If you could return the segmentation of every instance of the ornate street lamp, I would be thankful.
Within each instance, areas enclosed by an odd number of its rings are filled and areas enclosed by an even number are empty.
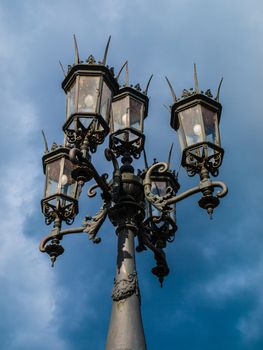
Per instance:
[[[112,71],[105,65],[108,48],[108,42],[102,63],[96,64],[93,56],[85,63],[79,61],[76,39],[76,64],[70,68],[62,85],[67,94],[67,120],[63,127],[68,147],[55,147],[44,155],[43,161],[46,178],[45,196],[42,202],[42,208],[47,224],[54,222],[54,226],[50,233],[40,242],[40,250],[50,255],[53,266],[55,259],[65,251],[59,242],[66,234],[86,233],[95,244],[101,241],[97,234],[107,216],[115,227],[118,238],[118,256],[112,296],[112,313],[107,341],[106,350],[121,349],[147,350],[140,313],[140,294],[135,263],[134,236],[138,239],[137,253],[148,249],[153,252],[156,264],[151,271],[163,285],[164,278],[170,273],[165,254],[167,243],[173,242],[176,230],[176,203],[196,193],[203,194],[198,204],[211,215],[219,200],[227,194],[227,186],[219,181],[211,181],[210,175],[216,176],[222,161],[223,151],[220,145],[219,132],[219,124],[221,105],[218,101],[219,89],[216,98],[213,99],[209,89],[205,94],[199,90],[195,69],[196,89],[188,91],[184,90],[182,100],[177,99],[170,83],[167,78],[174,100],[171,109],[171,125],[178,132],[182,153],[182,164],[190,176],[197,174],[201,177],[198,185],[181,193],[177,193],[180,187],[176,172],[170,169],[171,151],[167,162],[155,163],[148,167],[144,147],[145,138],[143,124],[148,112],[148,99],[147,95],[150,79],[143,93],[138,84],[134,87],[128,84],[128,69],[126,64],[126,82],[124,87],[119,87],[118,81],[121,71],[115,78]],[[84,185],[93,178],[96,183],[88,191],[89,198],[95,196],[97,187],[102,191],[102,207],[94,217],[86,216],[82,226],[69,229],[62,229],[61,223],[71,224],[78,212],[78,198]],[[110,131],[109,146],[105,151],[105,158],[113,163],[113,177],[108,181],[108,174],[99,175],[91,160],[90,152],[95,152],[98,145],[102,143]],[[135,173],[132,163],[134,158],[139,158],[143,150],[145,157],[145,170]],[[214,195],[215,188],[221,189]],[[121,167],[118,160],[121,156]]]

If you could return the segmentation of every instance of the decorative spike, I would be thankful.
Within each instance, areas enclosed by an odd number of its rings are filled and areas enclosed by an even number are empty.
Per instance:
[[[66,73],[64,68],[60,60],[59,59],[59,63],[64,75],[64,77],[66,77]]]
[[[125,61],[125,62],[122,66],[116,77],[117,82],[118,82],[120,75],[122,71],[128,62],[129,61]]]
[[[105,65],[106,65],[108,51],[111,38],[111,35],[110,35],[106,46],[103,59],[102,64]]]
[[[199,86],[198,82],[197,73],[196,65],[194,62],[194,74],[195,88],[195,92],[198,93],[199,93]]]
[[[217,93],[215,97],[215,99],[218,103],[219,101],[219,97],[221,86],[223,81],[223,77],[222,77],[219,84],[217,91]]]
[[[129,85],[129,73],[128,66],[128,62],[127,60],[126,69],[126,74],[125,83],[125,87],[128,87]]]
[[[144,148],[143,150],[143,152],[145,167],[147,169],[149,169],[147,158],[146,152]]]
[[[174,144],[173,142],[172,144],[169,152],[168,159],[168,160],[167,164],[168,162],[168,168],[170,168],[171,157]]]
[[[48,145],[46,137],[44,132],[42,129],[42,133],[44,141],[45,149],[45,153],[49,152],[48,151]]]
[[[164,107],[170,112],[171,111],[171,107],[166,106],[168,105],[163,104]]]
[[[78,48],[77,41],[75,34],[73,36],[74,40],[75,52],[75,64],[79,64],[79,52]]]
[[[152,74],[146,86],[146,88],[144,92],[145,95],[147,95],[149,86],[151,81],[153,77],[153,74]]]
[[[166,80],[170,89],[174,102],[178,101],[177,100],[177,98],[174,90],[168,78],[166,76],[165,78]]]

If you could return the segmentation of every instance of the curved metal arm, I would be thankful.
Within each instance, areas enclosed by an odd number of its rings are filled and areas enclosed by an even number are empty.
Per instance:
[[[150,167],[146,174],[144,182],[144,190],[146,199],[151,203],[159,210],[163,211],[169,209],[169,205],[174,204],[190,196],[199,192],[203,192],[208,189],[213,190],[218,187],[222,189],[216,195],[216,197],[221,198],[227,194],[228,190],[227,186],[223,182],[219,181],[214,181],[214,182],[209,179],[201,180],[198,187],[196,186],[180,194],[173,196],[172,192],[168,191],[165,195],[161,197],[157,195],[153,195],[151,191],[151,176],[152,172],[157,170],[162,173],[168,170],[168,164],[163,162],[154,164]]]
[[[216,193],[216,196],[220,198],[222,198],[227,195],[228,191],[228,188],[226,184],[220,181],[212,181],[211,186],[214,188],[218,187],[222,189],[222,190]]]
[[[113,175],[111,190],[112,199],[114,200],[119,197],[118,196],[121,188],[121,174],[118,162],[116,157],[114,153],[111,149],[107,148],[106,150],[105,148],[105,156],[108,161],[112,161],[113,167],[114,168]]]
[[[90,170],[91,170],[93,177],[103,192],[103,193],[105,196],[109,196],[110,190],[108,183],[106,182],[104,178],[99,175],[96,169],[93,165],[90,160],[84,157],[83,157],[82,153],[79,149],[75,148],[74,148],[70,150],[69,155],[70,159],[73,164],[79,164],[79,165],[83,164],[87,165]]]
[[[72,228],[59,231],[59,233],[54,235],[55,234],[51,235],[53,234],[47,236],[42,239],[39,246],[39,250],[42,252],[46,252],[45,247],[47,243],[51,240],[55,238],[57,238],[61,239],[64,235],[71,234],[83,233],[85,227],[75,227],[77,228]]]

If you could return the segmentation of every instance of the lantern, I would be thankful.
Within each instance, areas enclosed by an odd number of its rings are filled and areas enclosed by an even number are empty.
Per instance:
[[[43,156],[43,165],[44,173],[46,176],[44,196],[41,202],[42,211],[46,219],[47,224],[49,224],[57,218],[65,221],[69,223],[73,222],[74,218],[78,213],[78,183],[72,178],[71,173],[74,168],[74,166],[69,159],[69,148],[64,147],[53,146],[51,151],[47,153]]]
[[[193,174],[199,171],[202,164],[210,170],[212,174],[216,175],[219,167],[222,161],[223,153],[220,143],[219,124],[222,107],[218,100],[213,99],[209,89],[206,94],[184,90],[183,98],[180,100],[176,100],[171,109],[171,126],[177,131],[179,138],[179,142],[183,153],[182,158],[182,165]]]
[[[164,197],[168,192],[175,196],[178,191],[180,187],[180,186],[177,180],[177,177],[174,171],[168,170],[164,172],[160,172],[154,171],[151,174],[151,192],[153,195],[157,195],[159,197]],[[162,215],[161,211],[151,205],[150,202],[146,202],[148,203],[148,210],[150,214],[150,215],[154,216],[159,217]],[[175,222],[175,204],[171,204],[173,205],[170,205],[170,209],[167,213],[170,218]]]
[[[110,148],[114,151],[119,152],[123,155],[126,151],[131,151],[135,154],[139,154],[143,148],[144,144],[143,125],[148,113],[148,98],[145,94],[141,92],[138,85],[138,89],[126,86],[119,90],[119,93],[113,98],[112,107],[111,129],[110,142]]]
[[[101,63],[97,63],[91,55],[85,63],[77,63],[70,68],[67,75],[62,83],[62,87],[67,95],[67,120],[63,127],[65,133],[69,142],[79,145],[83,143],[86,138],[88,142],[91,152],[95,152],[97,145],[102,143],[109,130],[109,122],[112,98],[114,94],[118,89],[118,84],[114,77],[113,71]]]

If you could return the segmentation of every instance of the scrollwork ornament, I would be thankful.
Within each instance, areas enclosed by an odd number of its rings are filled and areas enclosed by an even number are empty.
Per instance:
[[[100,228],[105,220],[107,216],[110,204],[111,203],[104,202],[104,204],[101,208],[97,214],[92,217],[88,216],[84,219],[83,226],[86,228],[82,231],[89,234],[89,239],[93,241],[95,243],[99,243],[101,239],[96,237],[96,236]]]
[[[171,187],[167,187],[166,193],[163,197],[153,194],[151,191],[151,174],[154,172],[158,171],[160,174],[165,172],[169,170],[169,168],[168,164],[164,162],[160,162],[160,163],[153,164],[148,170],[145,176],[144,183],[144,191],[146,199],[155,207],[159,210],[162,211],[166,210],[169,211],[169,208],[167,208],[167,200],[173,197],[174,193],[172,188]]]
[[[134,294],[138,296],[139,300],[140,298],[140,294],[138,282],[137,273],[133,272],[126,277],[128,278],[124,278],[118,281],[114,278],[114,285],[112,293],[112,297],[113,301],[117,302],[126,299]]]

